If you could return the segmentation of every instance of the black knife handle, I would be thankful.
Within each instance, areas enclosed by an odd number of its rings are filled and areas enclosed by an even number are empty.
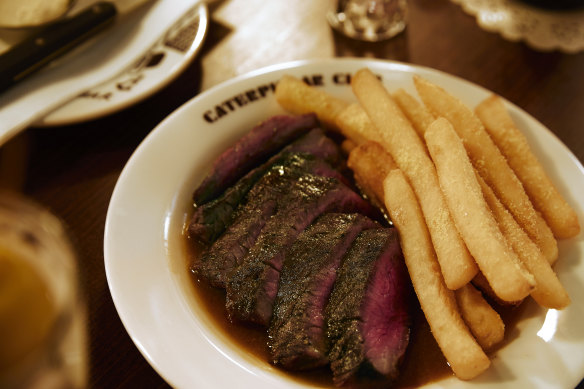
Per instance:
[[[57,57],[63,54],[101,30],[114,21],[117,11],[112,2],[103,1],[94,4],[71,17],[51,25],[14,46],[0,56],[0,92],[44,66]]]

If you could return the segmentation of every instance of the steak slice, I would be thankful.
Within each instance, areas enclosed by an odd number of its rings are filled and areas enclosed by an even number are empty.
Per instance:
[[[209,244],[215,241],[233,220],[233,214],[253,186],[273,165],[285,163],[290,154],[309,154],[327,161],[333,166],[340,166],[341,156],[339,147],[319,129],[315,129],[291,143],[263,164],[253,169],[224,192],[219,197],[200,206],[195,207],[188,229],[190,238],[204,244]],[[322,171],[315,171],[315,174],[340,177],[342,176],[323,165]]]
[[[258,125],[238,140],[236,144],[226,150],[215,160],[209,173],[193,194],[193,200],[196,205],[201,205],[217,197],[254,167],[262,163],[290,142],[314,128],[320,127],[315,114],[308,114],[300,116],[292,116],[280,115],[274,116]]]
[[[326,334],[330,344],[328,355],[333,373],[333,380],[336,385],[341,385],[357,372],[376,372],[391,379],[397,378],[399,365],[403,357],[408,344],[411,321],[410,312],[412,293],[411,283],[403,259],[397,233],[393,228],[381,228],[363,231],[356,239],[338,271],[338,276],[325,311],[326,323]]]
[[[265,225],[255,244],[244,258],[242,263],[229,276],[227,284],[226,309],[231,320],[247,321],[267,326],[272,314],[272,305],[277,293],[280,271],[285,252],[301,232],[323,213],[332,212],[355,212],[367,215],[377,215],[376,210],[360,196],[336,179],[307,174],[300,178],[290,186],[287,196],[280,199],[278,210]]]
[[[202,252],[199,258],[194,260],[191,264],[191,271],[199,278],[205,279],[213,286],[225,288],[227,275],[242,262],[242,260],[254,243],[267,222],[279,207],[279,204],[299,178],[308,173],[328,173],[332,175],[339,174],[325,162],[310,155],[288,154],[281,162],[271,166],[269,170],[250,191],[247,201],[240,206],[235,212],[234,221],[226,230],[224,234],[209,247]]]
[[[363,229],[379,227],[377,223],[366,217],[358,214],[344,214],[330,213],[320,217],[302,233],[286,254],[281,271],[279,287],[268,332],[269,338],[268,343],[273,363],[291,370],[303,370],[325,365],[328,361],[324,331],[324,308],[331,292],[336,276],[336,271],[353,241]]]
[[[225,288],[227,276],[231,271],[241,263],[242,259],[255,242],[263,227],[275,211],[277,203],[268,193],[258,197],[256,201],[246,204],[226,233],[221,236],[211,247],[201,253],[200,257],[192,261],[190,269],[199,279],[203,279],[215,287]]]

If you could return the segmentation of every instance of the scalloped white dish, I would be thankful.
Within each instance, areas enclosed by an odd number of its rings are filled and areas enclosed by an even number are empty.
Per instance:
[[[472,107],[489,95],[489,91],[463,80],[431,69],[394,62],[360,59],[331,59],[289,63],[262,69],[224,83],[194,98],[172,114],[151,132],[131,157],[118,180],[108,210],[104,239],[105,266],[110,290],[121,320],[138,349],[163,378],[174,387],[302,388],[307,385],[290,378],[268,364],[238,348],[218,329],[194,296],[190,278],[187,272],[184,239],[181,234],[189,210],[192,191],[203,177],[211,161],[252,126],[274,114],[282,113],[273,96],[273,86],[284,73],[304,77],[339,97],[354,100],[348,81],[351,74],[363,67],[368,67],[381,76],[385,85],[391,90],[401,87],[415,94],[411,75],[418,74],[442,86]],[[584,240],[582,234],[560,244],[560,257],[556,269],[574,303],[563,311],[544,310],[529,301],[517,326],[506,335],[514,340],[493,355],[491,368],[471,383],[478,387],[515,388],[521,387],[540,388],[555,387],[574,388],[584,375],[584,309],[580,303],[584,298]],[[562,192],[577,211],[580,221],[584,221],[584,168],[564,144],[532,117],[514,105],[507,103],[513,117],[527,136],[538,156]],[[426,386],[433,388],[462,388],[470,384],[452,377]]]
[[[568,53],[576,53],[584,49],[584,8],[578,7],[571,9],[546,9],[534,6],[521,1],[513,0],[450,0],[460,5],[465,12],[475,17],[479,26],[487,31],[499,33],[504,38],[511,41],[523,41],[536,50],[546,51],[559,50]]]

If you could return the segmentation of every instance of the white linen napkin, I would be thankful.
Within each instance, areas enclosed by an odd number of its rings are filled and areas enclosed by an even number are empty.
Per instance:
[[[40,71],[3,92],[0,92],[0,146],[13,136],[89,89],[114,77],[134,63],[186,12],[201,0],[159,0],[153,3],[143,6],[126,15],[118,15],[114,24],[85,44],[52,63]]]

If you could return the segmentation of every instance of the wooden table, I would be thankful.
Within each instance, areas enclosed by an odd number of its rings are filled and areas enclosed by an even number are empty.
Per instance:
[[[368,44],[349,40],[332,32],[325,20],[326,2],[310,0],[228,0],[215,2],[210,7],[212,22],[202,52],[181,76],[154,96],[122,112],[90,122],[57,128],[30,128],[0,148],[0,185],[20,191],[48,207],[66,222],[77,245],[82,280],[89,313],[88,325],[90,366],[89,387],[113,387],[163,387],[167,385],[140,354],[123,327],[114,307],[105,277],[103,251],[103,235],[107,208],[116,180],[129,157],[142,140],[160,121],[183,103],[200,92],[234,76],[268,65],[291,60],[348,56],[392,59],[435,68],[466,79],[496,92],[525,110],[554,132],[572,151],[580,161],[584,161],[584,137],[581,132],[584,118],[584,53],[572,54],[536,52],[524,44],[506,41],[500,35],[480,30],[474,19],[448,0],[410,0],[409,26],[404,34],[384,43]]]

